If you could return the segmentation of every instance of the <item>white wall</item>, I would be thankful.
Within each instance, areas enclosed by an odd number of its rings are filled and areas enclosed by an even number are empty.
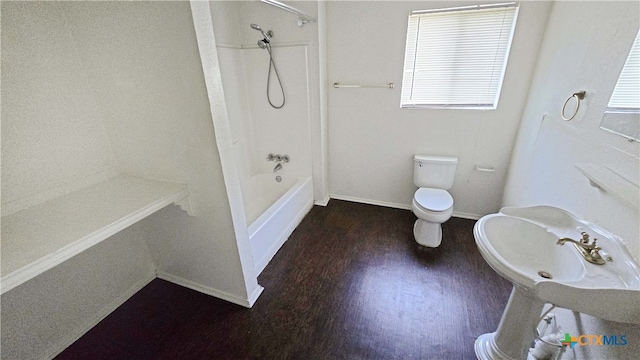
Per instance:
[[[560,2],[555,4],[540,54],[536,71],[511,164],[511,169],[505,191],[503,205],[547,204],[562,207],[578,216],[603,226],[623,238],[634,257],[640,259],[640,234],[638,210],[613,196],[590,186],[588,180],[574,167],[574,163],[589,162],[604,165],[636,184],[640,183],[640,145],[600,129],[599,124],[639,26],[638,3],[612,2],[606,4],[598,2],[570,3]],[[587,94],[575,119],[566,123],[560,117],[560,111],[565,99],[578,90],[585,90]]]
[[[103,126],[104,115],[100,110],[90,87],[88,77],[83,68],[79,50],[73,41],[59,6],[52,4],[31,4],[3,3],[2,22],[2,214],[6,215],[79,188],[108,178],[115,173],[117,164]]]
[[[65,4],[68,22],[74,27],[74,38],[79,47],[101,110],[106,114],[105,127],[120,166],[124,172],[152,178],[188,183],[190,197],[196,216],[195,220],[174,209],[167,209],[153,219],[149,227],[150,236],[149,244],[160,273],[200,285],[213,291],[220,291],[238,299],[246,299],[258,285],[256,279],[244,278],[231,218],[204,80],[189,2],[152,3],[104,2],[100,3]]]
[[[522,206],[545,204],[561,207],[584,219],[595,223],[622,237],[635,259],[640,259],[640,216],[638,210],[613,196],[591,187],[588,180],[575,169],[574,163],[589,162],[604,165],[636,184],[640,183],[640,146],[598,128],[603,113],[640,24],[640,5],[636,2],[556,2],[553,6],[534,76],[514,151],[502,205]],[[628,339],[638,339],[640,332],[637,326],[605,322],[583,314],[574,315],[566,310],[557,310],[558,320],[565,330],[575,336],[581,334],[627,334]],[[634,358],[640,350],[640,341],[630,340],[626,346],[575,347],[575,357],[580,358]],[[587,94],[575,119],[567,123],[560,118],[560,110],[566,98],[578,90],[585,90]]]
[[[451,191],[454,199],[454,215],[475,217],[496,211],[499,207],[509,158],[525,102],[531,76],[550,6],[547,2],[522,2],[498,109],[489,111],[469,110],[412,110],[399,108],[407,19],[412,10],[460,6],[461,2],[346,1],[327,3],[328,83],[363,84],[377,84],[396,83],[395,89],[329,89],[329,110],[330,191],[332,196],[410,209],[412,196],[416,188],[413,184],[413,155],[417,153],[458,156],[459,160],[455,183]],[[475,165],[494,167],[495,173],[475,172]]]
[[[280,109],[273,109],[267,101],[266,95],[267,75],[269,60],[268,51],[257,48],[243,49],[242,52],[247,93],[248,105],[251,111],[252,126],[254,135],[254,144],[256,153],[255,162],[255,167],[259,173],[271,173],[276,163],[266,161],[266,156],[270,153],[285,155],[290,155],[291,162],[283,164],[282,173],[300,176],[312,176],[312,157],[311,150],[309,77],[307,71],[308,61],[306,45],[293,46],[273,47],[272,52],[285,92],[285,105]],[[271,101],[276,105],[281,104],[281,93],[277,78],[272,69],[270,84],[270,91]]]
[[[221,69],[221,75],[224,88],[224,93],[228,115],[235,161],[241,181],[245,182],[252,176],[256,174],[257,155],[255,147],[255,138],[251,118],[251,110],[248,99],[241,43],[241,6],[242,2],[228,1],[216,1],[210,3],[210,11],[215,34],[217,54]]]
[[[312,176],[311,135],[310,131],[308,78],[307,67],[307,45],[273,47],[273,52],[279,74],[285,88],[285,105],[280,109],[272,109],[267,100],[266,95],[267,75],[269,60],[267,51],[250,45],[250,48],[235,48],[218,46],[218,55],[220,62],[232,133],[241,179],[245,181],[255,174],[272,172],[275,163],[266,161],[268,153],[290,155],[291,161],[284,164],[280,173],[298,176]],[[282,104],[281,91],[273,69],[270,86],[272,102],[276,105]]]
[[[217,49],[218,57],[220,63],[222,80],[225,85],[225,95],[230,123],[230,128],[233,144],[235,154],[235,158],[240,178],[243,183],[257,173],[256,165],[258,161],[258,158],[255,146],[255,138],[251,113],[246,92],[246,84],[243,58],[242,54],[243,50],[237,47],[218,45]]]
[[[63,8],[57,3],[2,2],[2,214],[8,214],[106,179],[117,173],[118,166],[104,127],[105,118],[94,93],[77,44],[74,40]],[[132,228],[116,234],[98,245],[2,295],[2,358],[33,358],[53,356],[155,276],[155,267],[145,243],[144,233]]]
[[[196,217],[190,217],[173,205],[120,233],[57,267],[2,295],[2,354],[23,354],[17,358],[34,358],[54,352],[71,337],[81,334],[100,314],[104,315],[158,273],[172,281],[247,306],[260,292],[248,246],[242,250],[236,241],[196,39],[189,2],[2,2],[2,207],[20,202],[22,207],[77,189],[120,172],[188,184]]]
[[[55,356],[119,306],[141,288],[155,277],[155,268],[145,241],[146,233],[144,226],[136,224],[38,276],[3,294],[1,303],[2,329],[1,345],[2,349],[2,359],[46,359]]]

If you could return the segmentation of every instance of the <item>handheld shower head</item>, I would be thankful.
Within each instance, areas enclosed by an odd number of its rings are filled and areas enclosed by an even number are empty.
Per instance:
[[[251,23],[253,24],[250,24],[250,27],[255,30],[261,32],[266,42],[268,43],[270,39],[273,35],[273,32],[270,30],[265,33],[261,28],[259,25],[255,24]]]

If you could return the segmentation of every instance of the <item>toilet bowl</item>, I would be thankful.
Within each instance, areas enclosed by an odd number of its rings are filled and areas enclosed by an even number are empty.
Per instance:
[[[447,190],[451,188],[453,184],[457,162],[457,157],[422,155],[414,155],[414,184],[420,188],[414,193],[412,204],[412,211],[418,219],[415,221],[413,230],[415,241],[424,246],[433,247],[439,246],[442,240],[442,230],[441,225],[451,217],[453,210],[453,198]]]
[[[429,188],[420,188],[415,192],[412,203],[412,210],[414,215],[419,218],[415,221],[413,230],[415,241],[424,246],[432,247],[436,247],[440,245],[442,238],[441,224],[448,220],[451,216],[453,211],[453,198],[446,190]]]

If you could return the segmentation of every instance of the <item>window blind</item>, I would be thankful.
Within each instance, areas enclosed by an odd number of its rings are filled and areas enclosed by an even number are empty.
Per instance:
[[[640,110],[640,30],[636,37],[624,66],[609,102],[608,106],[609,108],[625,110]]]
[[[433,107],[443,107],[496,109],[516,21],[518,8],[515,3],[484,6],[475,6],[471,9],[461,8],[438,11],[416,12],[409,16],[401,98],[401,107],[406,108]]]

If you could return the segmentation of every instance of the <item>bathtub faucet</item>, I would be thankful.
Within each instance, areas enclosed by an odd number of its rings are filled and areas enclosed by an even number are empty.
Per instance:
[[[287,155],[281,155],[279,154],[275,155],[272,153],[270,153],[266,158],[267,161],[271,161],[288,163],[290,161],[290,157]]]
[[[268,161],[274,161],[277,163],[273,170],[274,173],[281,169],[282,169],[282,162],[287,163],[290,161],[290,157],[287,155],[279,155],[281,154],[274,155],[273,153],[269,153],[266,159]]]

